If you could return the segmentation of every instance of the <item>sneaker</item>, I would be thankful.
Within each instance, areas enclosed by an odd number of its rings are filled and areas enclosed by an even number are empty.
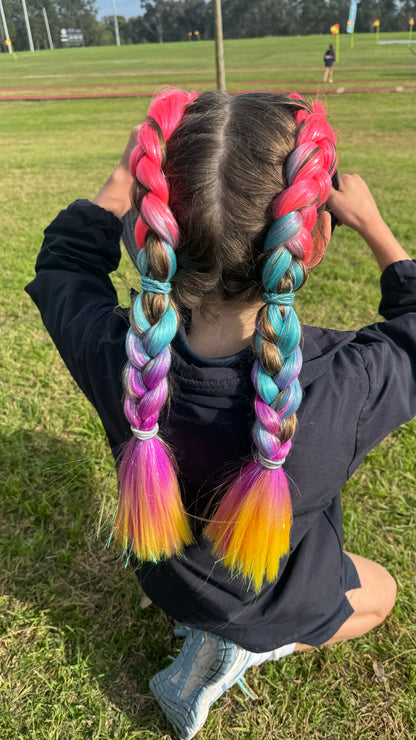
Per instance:
[[[150,688],[169,721],[175,729],[180,740],[191,740],[204,724],[207,718],[210,706],[229,688],[238,682],[246,693],[253,698],[244,686],[244,673],[249,663],[252,653],[219,636],[196,629],[185,628],[188,633],[180,653],[168,668],[156,674],[149,683]]]
[[[192,630],[192,628],[182,623],[175,621],[175,626],[173,631],[175,636],[180,637],[187,637],[191,634]]]

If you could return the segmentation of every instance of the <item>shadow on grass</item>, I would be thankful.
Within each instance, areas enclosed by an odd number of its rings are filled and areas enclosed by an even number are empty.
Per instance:
[[[143,611],[140,607],[141,592],[132,569],[125,570],[115,555],[106,549],[104,538],[95,535],[100,507],[98,477],[94,470],[94,462],[85,457],[85,452],[77,442],[53,438],[42,432],[19,431],[11,436],[0,438],[0,455],[2,460],[0,512],[0,548],[1,560],[0,593],[6,597],[7,608],[2,615],[3,632],[29,623],[48,626],[63,644],[66,664],[76,666],[83,663],[91,677],[107,695],[111,705],[134,721],[135,729],[159,726],[166,732],[166,724],[148,689],[148,678],[166,664],[166,656],[172,649],[172,625],[168,617],[154,605]]]

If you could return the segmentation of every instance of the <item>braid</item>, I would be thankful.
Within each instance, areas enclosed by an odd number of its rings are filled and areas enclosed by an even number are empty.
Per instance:
[[[140,187],[138,201],[140,215],[135,228],[136,241],[140,249],[136,264],[142,277],[141,291],[134,300],[130,319],[131,325],[126,338],[127,363],[123,378],[125,393],[124,412],[134,434],[126,449],[119,470],[119,502],[114,522],[114,533],[128,551],[132,551],[142,560],[157,560],[177,554],[184,545],[193,541],[182,503],[171,452],[158,435],[158,421],[161,410],[168,396],[168,384],[167,375],[171,364],[170,344],[177,331],[178,323],[177,312],[170,295],[172,278],[176,271],[175,249],[179,241],[179,227],[169,207],[169,185],[163,173],[166,156],[166,143],[181,120],[186,105],[195,99],[197,94],[168,89],[153,101],[146,121],[139,130],[138,143],[130,157],[130,169]]]
[[[289,553],[292,512],[288,482],[282,466],[291,448],[296,426],[296,412],[300,404],[302,394],[298,379],[302,363],[300,346],[301,328],[293,304],[295,293],[304,283],[307,273],[306,267],[315,263],[314,244],[311,234],[317,219],[317,209],[327,200],[331,187],[330,175],[336,168],[335,136],[319,104],[314,104],[311,114],[306,110],[298,110],[295,117],[298,128],[295,148],[285,162],[287,186],[272,202],[274,221],[267,234],[264,245],[262,278],[265,304],[258,312],[253,340],[256,358],[251,375],[255,391],[255,421],[252,434],[256,450],[254,461],[244,468],[225,494],[214,517],[206,529],[206,534],[214,543],[214,552],[223,557],[224,564],[252,581],[257,592],[265,579],[272,581],[278,576],[280,558]]]

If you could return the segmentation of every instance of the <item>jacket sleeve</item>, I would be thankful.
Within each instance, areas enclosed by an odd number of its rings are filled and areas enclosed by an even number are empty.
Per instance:
[[[116,313],[117,295],[108,274],[117,268],[120,260],[120,238],[122,230],[121,222],[111,213],[88,201],[77,201],[61,212],[45,231],[43,244],[36,263],[36,278],[25,288],[39,309],[46,328],[74,379],[98,412],[102,420],[112,447],[121,444],[128,436],[128,427],[122,411],[122,398],[121,371],[126,359],[124,346],[127,324],[123,316]]]
[[[386,268],[381,277],[382,297],[379,310],[386,320],[363,328],[358,332],[352,346],[359,352],[368,380],[369,391],[358,421],[356,449],[349,473],[353,473],[368,452],[397,427],[413,418],[416,414],[416,261],[406,260],[392,264]]]

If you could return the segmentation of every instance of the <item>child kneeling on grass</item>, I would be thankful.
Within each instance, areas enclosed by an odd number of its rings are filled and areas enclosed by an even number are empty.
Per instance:
[[[241,682],[248,667],[301,650],[361,635],[383,621],[395,602],[396,582],[381,565],[344,550],[340,490],[371,448],[416,413],[416,267],[385,224],[364,181],[357,175],[340,175],[338,191],[330,187],[338,166],[335,136],[318,102],[311,106],[298,95],[201,93],[167,90],[153,100],[145,123],[134,130],[120,163],[92,202],[77,200],[48,226],[36,266],[37,276],[27,288],[73,377],[98,411],[119,467],[119,500],[113,531],[134,564],[145,594],[181,624],[176,632],[186,638],[179,656],[150,681],[152,691],[181,740],[192,738],[205,722],[210,705],[234,683]],[[294,307],[296,293],[322,258],[331,236],[331,214],[338,222],[356,230],[371,249],[382,271],[380,312],[386,320],[356,331],[342,332],[300,325]],[[119,266],[121,218],[130,210],[130,195],[139,215],[135,228],[137,265],[142,281],[129,312],[120,308],[109,274]]]

